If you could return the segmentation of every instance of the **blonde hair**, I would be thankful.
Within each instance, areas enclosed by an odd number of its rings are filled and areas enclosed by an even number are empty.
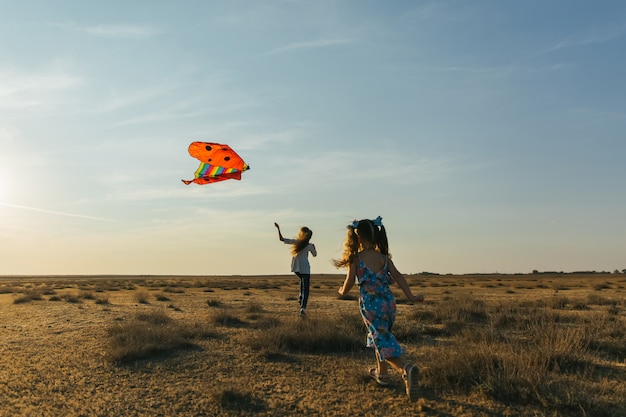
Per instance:
[[[307,247],[309,243],[312,236],[312,231],[307,227],[301,227],[296,241],[293,245],[291,251],[294,256]]]
[[[373,245],[377,251],[386,256],[391,257],[388,246],[388,241],[385,229],[383,225],[378,226],[371,220],[365,219],[348,225],[348,230],[346,238],[344,242],[343,253],[341,259],[333,260],[334,265],[338,268],[343,267],[347,267],[353,262],[356,255],[359,251],[360,245]]]

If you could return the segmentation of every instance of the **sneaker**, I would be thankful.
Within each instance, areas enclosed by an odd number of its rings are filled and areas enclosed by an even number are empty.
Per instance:
[[[410,364],[408,364],[405,366],[403,378],[405,383],[407,396],[412,403],[418,399],[418,391],[419,387],[418,383],[419,375],[419,371],[417,367]]]
[[[305,318],[306,317],[306,313],[305,309],[300,309],[300,316],[301,318]]]

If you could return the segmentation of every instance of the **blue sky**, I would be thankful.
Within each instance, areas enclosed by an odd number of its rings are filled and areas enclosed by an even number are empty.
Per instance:
[[[432,272],[447,273],[613,270],[626,268],[626,192],[626,136],[626,3],[619,1],[382,1],[364,0],[328,1],[4,1],[0,4],[0,274],[289,274],[289,249],[278,241],[272,222],[279,221],[286,236],[294,236],[301,225],[310,226],[320,256],[312,260],[313,273],[337,273],[330,260],[340,256],[346,225],[354,218],[383,216],[395,264],[404,273]],[[228,143],[251,167],[240,180],[188,187],[179,180],[192,178],[198,162],[187,154],[187,146],[194,140]]]

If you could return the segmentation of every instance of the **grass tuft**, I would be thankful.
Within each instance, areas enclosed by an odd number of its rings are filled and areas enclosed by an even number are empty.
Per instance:
[[[144,290],[139,290],[134,292],[133,297],[133,298],[137,303],[142,304],[149,304],[149,297],[150,297],[148,292]]]
[[[41,291],[34,289],[33,290],[29,290],[24,293],[23,294],[16,297],[13,302],[14,304],[18,304],[27,303],[33,301],[42,300],[42,295]]]
[[[332,317],[299,319],[295,318],[278,322],[272,327],[267,328],[261,333],[251,333],[246,341],[253,350],[272,352],[310,353],[346,353],[364,350],[365,329],[359,316],[355,315],[340,315]]]
[[[241,327],[247,323],[235,315],[227,311],[221,310],[217,310],[211,317],[211,321],[216,325],[227,327]]]
[[[186,349],[196,346],[199,339],[216,336],[202,324],[187,324],[174,321],[165,312],[158,310],[136,314],[133,318],[124,322],[112,324],[108,330],[108,349],[106,357],[111,362],[120,364],[160,356],[166,356],[174,353],[181,349]]]
[[[626,336],[624,331],[616,328],[622,323],[611,324],[610,318],[572,322],[574,318],[562,316],[554,312],[553,302],[546,310],[529,304],[499,304],[479,308],[488,319],[472,323],[473,314],[465,314],[465,327],[447,335],[452,343],[440,344],[435,347],[425,347],[422,360],[428,364],[423,373],[423,384],[437,391],[449,391],[471,395],[481,394],[497,401],[520,404],[530,404],[550,410],[558,414],[568,415],[574,411],[588,414],[599,402],[595,384],[589,382],[591,376],[602,372],[594,356],[599,350],[623,360],[625,350],[618,346],[623,346]],[[440,304],[429,314],[413,314],[414,318],[421,319],[423,326],[437,324],[454,328],[458,323],[459,312],[466,311],[462,305],[457,307]],[[557,303],[560,309],[571,301]],[[604,415],[602,411],[596,410],[594,415]]]
[[[210,307],[220,307],[223,305],[221,301],[216,299],[211,299],[207,300],[207,305]]]
[[[250,393],[231,388],[226,388],[213,393],[212,396],[214,401],[220,405],[224,410],[237,411],[249,413],[253,413],[266,411],[267,406],[263,400],[255,397]]]

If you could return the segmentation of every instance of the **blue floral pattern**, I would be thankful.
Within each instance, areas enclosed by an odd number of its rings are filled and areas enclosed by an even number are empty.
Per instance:
[[[370,270],[360,259],[357,271],[357,284],[360,290],[359,305],[360,312],[368,331],[367,342],[367,347],[373,347],[381,360],[399,356],[404,352],[391,331],[396,315],[396,302],[389,286],[393,281],[389,273],[387,261],[381,270],[376,273]]]

